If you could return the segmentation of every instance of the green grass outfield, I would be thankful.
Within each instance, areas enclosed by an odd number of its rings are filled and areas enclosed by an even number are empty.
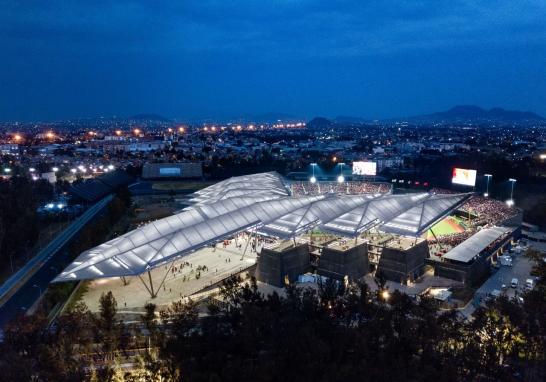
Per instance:
[[[449,216],[442,220],[432,227],[432,229],[437,236],[449,235],[450,234],[462,232],[466,229],[459,223],[459,219],[453,216]],[[427,237],[433,237],[432,233],[428,230]]]

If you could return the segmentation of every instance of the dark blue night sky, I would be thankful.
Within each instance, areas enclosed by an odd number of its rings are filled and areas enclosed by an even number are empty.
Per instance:
[[[546,116],[546,1],[441,1],[228,1],[76,1],[0,1],[0,120],[58,119],[114,115],[125,116],[146,112],[158,113],[172,118],[224,118],[237,115],[282,112],[302,117],[347,115],[368,118],[385,118],[419,114],[443,110],[457,104],[475,104],[485,107],[499,106],[514,109],[531,110]]]

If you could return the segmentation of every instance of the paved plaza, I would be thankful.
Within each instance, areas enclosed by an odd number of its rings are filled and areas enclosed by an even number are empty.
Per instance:
[[[143,306],[150,301],[159,307],[165,306],[186,296],[190,296],[232,275],[240,272],[254,265],[257,259],[257,254],[261,249],[262,243],[258,240],[256,250],[253,249],[254,239],[252,239],[247,247],[248,238],[247,234],[240,234],[237,239],[219,243],[213,247],[206,247],[160,267],[153,269],[150,273],[154,290],[158,295],[152,299],[149,290],[150,286],[148,273],[143,273],[140,277],[136,276],[126,278],[127,284],[126,286],[121,278],[109,278],[93,280],[87,283],[87,289],[82,298],[91,311],[99,311],[99,299],[102,293],[112,292],[118,303],[118,309],[121,314],[139,313],[144,311]]]

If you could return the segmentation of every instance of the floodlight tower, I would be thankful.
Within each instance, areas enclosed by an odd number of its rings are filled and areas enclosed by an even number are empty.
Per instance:
[[[315,165],[316,167],[317,163],[311,163],[312,171],[312,175],[310,179],[311,184],[312,183],[316,183],[317,180],[315,176]]]
[[[339,163],[340,169],[340,174],[337,179],[338,183],[342,183],[346,180],[345,179],[343,175],[343,165],[346,163]]]
[[[515,181],[516,183],[516,179],[512,178],[511,178],[507,181],[511,182],[511,194],[510,198],[507,202],[507,203],[509,206],[513,206],[514,204],[513,196]]]
[[[486,193],[484,193],[484,197],[488,197],[489,195],[489,186],[490,180],[492,177],[492,175],[490,174],[485,174],[483,175],[487,178],[486,187]]]

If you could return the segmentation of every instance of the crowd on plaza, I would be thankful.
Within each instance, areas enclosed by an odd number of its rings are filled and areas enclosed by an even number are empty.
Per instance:
[[[316,195],[330,193],[351,195],[366,194],[387,193],[391,191],[391,186],[387,183],[361,182],[356,181],[348,181],[344,182],[318,182],[314,183],[308,182],[295,182],[291,184],[292,196]]]

